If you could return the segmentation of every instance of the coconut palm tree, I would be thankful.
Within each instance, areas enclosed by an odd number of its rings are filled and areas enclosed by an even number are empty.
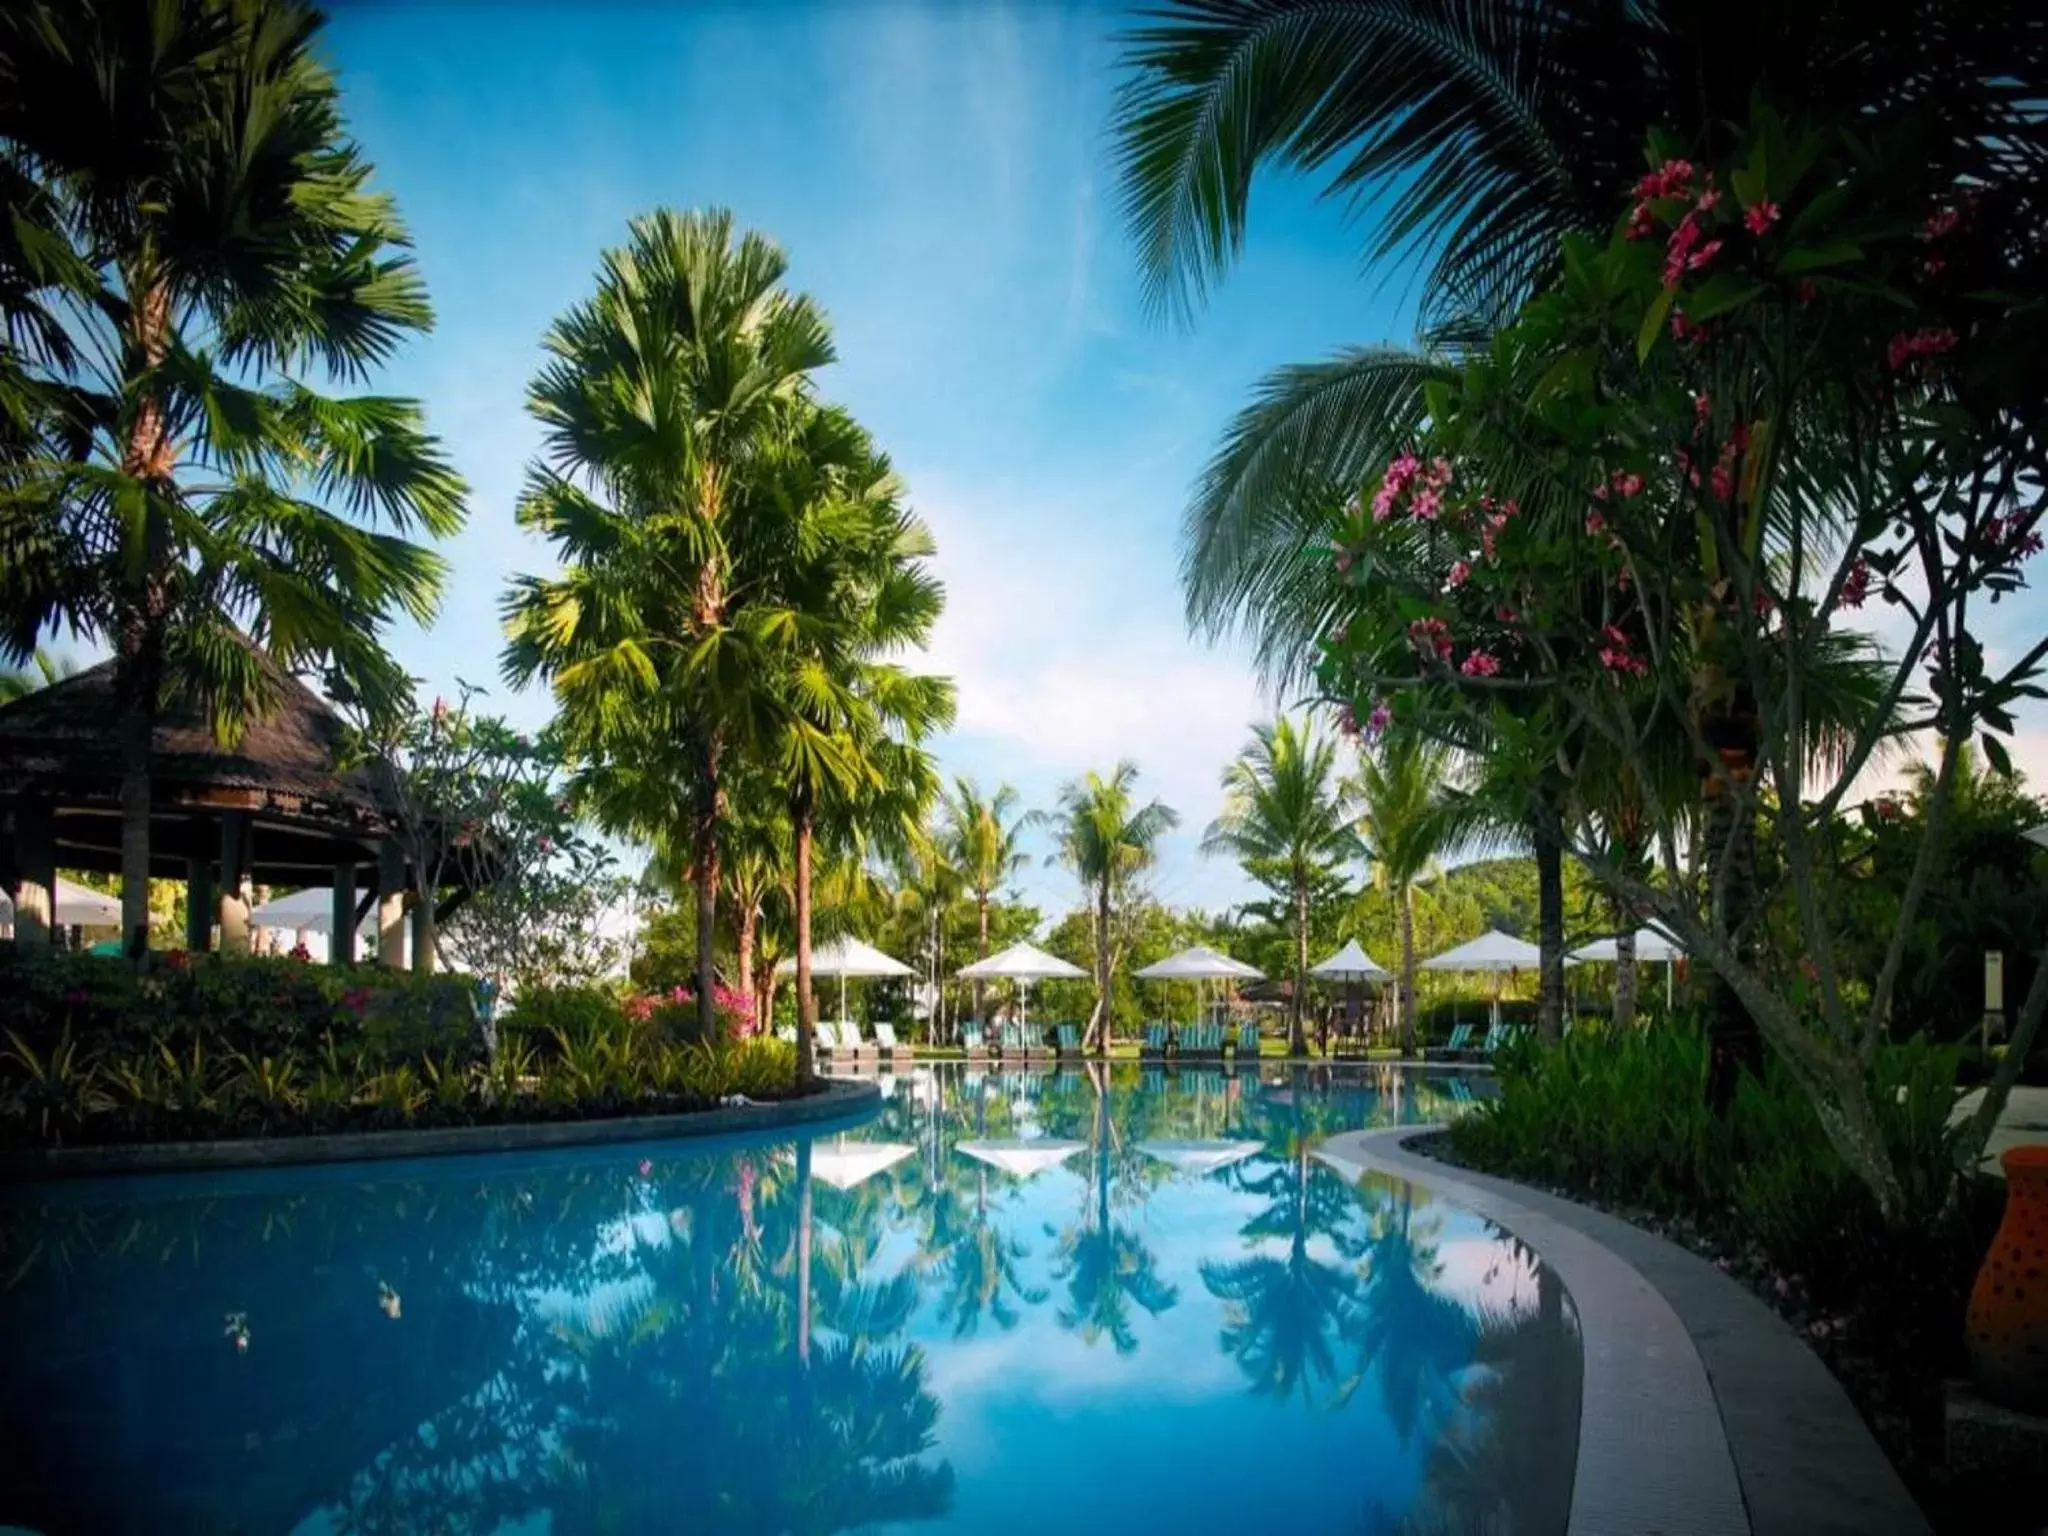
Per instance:
[[[1049,861],[1064,864],[1079,880],[1091,900],[1094,935],[1097,1000],[1085,1041],[1106,1057],[1109,1047],[1112,976],[1112,918],[1120,903],[1129,895],[1136,880],[1156,859],[1159,840],[1179,824],[1178,812],[1155,799],[1141,806],[1135,804],[1136,765],[1121,760],[1107,777],[1091,772],[1062,786],[1056,811],[1033,813],[1031,820],[1052,830],[1058,848]]]
[[[0,670],[0,704],[9,703],[45,688],[75,674],[77,667],[67,660],[61,660],[45,650],[38,648],[31,653],[26,665]]]
[[[504,602],[509,638],[503,670],[518,685],[540,676],[552,684],[570,751],[598,769],[588,784],[594,807],[619,830],[658,835],[685,821],[696,904],[699,1028],[712,1032],[720,841],[731,755],[760,724],[764,634],[743,613],[751,595],[733,545],[751,528],[759,462],[791,433],[787,417],[805,397],[810,373],[834,358],[825,318],[813,302],[782,287],[787,264],[779,248],[755,232],[739,233],[728,211],[678,213],[663,209],[632,221],[626,246],[604,254],[596,293],[558,318],[543,342],[549,357],[529,390],[529,410],[542,425],[543,449],[529,470],[518,520],[550,541],[565,568],[558,576],[517,578]],[[616,803],[605,770],[610,764],[666,779],[653,825],[645,799]]]
[[[330,392],[333,383],[358,383],[432,318],[402,222],[343,123],[335,77],[318,57],[319,14],[293,0],[179,0],[148,8],[40,3],[9,6],[0,20],[0,157],[13,212],[0,254],[5,343],[0,349],[0,459],[9,478],[0,529],[0,654],[25,660],[41,634],[60,624],[111,646],[120,706],[123,926],[138,961],[147,943],[152,731],[168,690],[199,697],[227,739],[271,703],[258,650],[290,669],[330,666],[340,689],[377,709],[394,704],[406,681],[379,643],[395,612],[424,622],[435,610],[444,564],[405,534],[451,535],[462,523],[465,490],[411,400]]]
[[[1404,1052],[1412,1056],[1416,1048],[1414,909],[1414,885],[1463,838],[1468,822],[1470,807],[1446,790],[1455,760],[1450,752],[1405,731],[1385,737],[1374,751],[1363,755],[1355,784],[1356,800],[1360,808],[1360,829],[1374,865],[1375,877],[1395,898],[1400,914],[1401,955],[1398,1007]]]
[[[1306,1055],[1305,1015],[1311,895],[1334,871],[1361,851],[1338,772],[1334,739],[1319,737],[1311,721],[1298,724],[1283,716],[1272,724],[1255,727],[1249,746],[1224,772],[1225,805],[1204,835],[1203,851],[1237,856],[1254,879],[1275,889],[1286,901],[1294,938],[1294,981],[1289,1013],[1289,1054]]]
[[[985,796],[971,778],[959,776],[946,806],[945,836],[951,863],[960,873],[975,900],[978,937],[977,959],[989,958],[989,906],[994,893],[1024,866],[1027,857],[1019,847],[1024,820],[1015,814],[1019,796],[1009,784],[1000,785],[992,796]],[[983,1015],[983,982],[973,983],[974,1017]]]
[[[1131,1354],[1139,1345],[1130,1314],[1134,1305],[1155,1318],[1178,1302],[1178,1288],[1158,1273],[1156,1258],[1139,1232],[1114,1220],[1111,1202],[1113,1179],[1112,1137],[1106,1067],[1089,1068],[1095,1094],[1091,1125],[1091,1171],[1084,1208],[1075,1222],[1063,1230],[1053,1263],[1054,1276],[1067,1282],[1068,1298],[1056,1315],[1061,1326],[1077,1333],[1088,1346],[1106,1337],[1118,1355]]]

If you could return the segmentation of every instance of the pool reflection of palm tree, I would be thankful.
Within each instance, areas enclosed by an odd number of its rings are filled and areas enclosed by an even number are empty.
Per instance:
[[[1455,1383],[1459,1372],[1471,1363],[1478,1342],[1479,1320],[1471,1310],[1441,1290],[1442,1266],[1436,1246],[1442,1223],[1436,1216],[1415,1212],[1415,1189],[1407,1182],[1369,1173],[1360,1180],[1358,1192],[1372,1210],[1362,1264],[1367,1286],[1351,1332],[1359,1376],[1376,1375],[1388,1418],[1405,1446],[1418,1432],[1431,1436],[1457,1407]]]
[[[1111,1205],[1113,1142],[1107,1073],[1098,1067],[1089,1072],[1096,1093],[1092,1126],[1090,1197],[1076,1221],[1062,1233],[1054,1264],[1054,1276],[1067,1282],[1067,1299],[1058,1312],[1059,1323],[1091,1345],[1106,1336],[1119,1354],[1130,1354],[1138,1345],[1131,1312],[1133,1305],[1154,1317],[1172,1308],[1178,1300],[1178,1290],[1157,1272],[1155,1257],[1136,1231],[1113,1220]]]
[[[1337,1405],[1347,1399],[1355,1383],[1344,1346],[1345,1331],[1360,1305],[1361,1281],[1356,1262],[1364,1250],[1352,1226],[1357,1209],[1342,1180],[1312,1161],[1315,1118],[1297,1088],[1278,1123],[1278,1136],[1268,1133],[1266,1155],[1235,1165],[1235,1185],[1268,1203],[1241,1228],[1242,1237],[1264,1250],[1284,1241],[1284,1255],[1263,1250],[1234,1262],[1205,1261],[1200,1268],[1206,1288],[1224,1304],[1223,1349],[1237,1360],[1256,1394]],[[1314,1258],[1310,1244],[1317,1236],[1327,1240],[1338,1262]]]

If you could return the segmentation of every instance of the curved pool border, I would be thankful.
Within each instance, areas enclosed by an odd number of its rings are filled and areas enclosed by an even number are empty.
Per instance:
[[[0,1178],[24,1180],[394,1160],[706,1137],[801,1126],[853,1117],[878,1105],[882,1096],[876,1083],[828,1077],[817,1094],[669,1115],[535,1122],[187,1142],[143,1143],[18,1151],[0,1155]]]
[[[1581,1327],[1584,1361],[1581,1419],[1569,1529],[1572,1533],[1761,1536],[1825,1533],[1927,1536],[1929,1525],[1834,1377],[1775,1312],[1699,1256],[1612,1216],[1532,1188],[1447,1165],[1408,1150],[1406,1143],[1439,1127],[1406,1126],[1333,1135],[1323,1145],[1324,1155],[1420,1184],[1494,1221],[1528,1243],[1559,1276],[1571,1296]]]

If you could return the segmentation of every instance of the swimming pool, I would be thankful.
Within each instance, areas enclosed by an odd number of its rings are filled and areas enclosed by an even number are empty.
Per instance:
[[[56,1531],[934,1532],[1563,1530],[1575,1457],[1581,1365],[1576,1318],[1555,1276],[1498,1227],[1393,1179],[1348,1179],[1315,1155],[1330,1133],[1441,1115],[1468,1090],[1452,1077],[1265,1067],[1264,1072],[1107,1070],[996,1074],[940,1066],[885,1079],[881,1112],[853,1127],[810,1135],[40,1186],[0,1200],[0,1522]]]

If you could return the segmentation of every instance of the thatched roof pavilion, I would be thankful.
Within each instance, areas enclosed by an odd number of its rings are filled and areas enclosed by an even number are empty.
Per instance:
[[[190,881],[188,945],[207,948],[217,920],[224,948],[246,948],[249,886],[336,886],[336,917],[345,896],[353,917],[336,931],[353,935],[355,922],[380,895],[386,897],[384,930],[398,938],[392,906],[409,888],[394,798],[376,769],[348,761],[346,724],[324,699],[261,653],[274,705],[230,746],[219,739],[202,701],[168,690],[152,739],[151,876]],[[121,841],[119,721],[114,662],[108,661],[0,707],[0,881],[29,884],[29,905],[15,904],[32,918],[41,877],[58,867],[118,873]]]

